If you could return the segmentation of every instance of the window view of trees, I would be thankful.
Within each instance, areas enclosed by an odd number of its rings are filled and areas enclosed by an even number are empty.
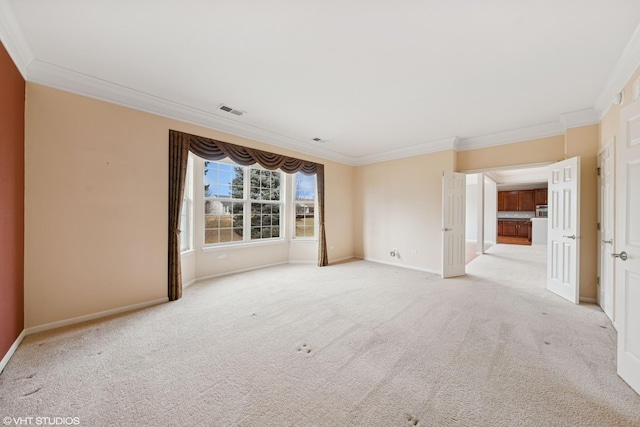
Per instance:
[[[205,244],[212,244],[230,242],[243,241],[246,230],[251,240],[280,237],[281,187],[281,181],[282,173],[278,171],[269,171],[251,167],[243,167],[230,164],[206,161],[204,165],[205,229]],[[249,222],[245,224],[245,209],[250,213]]]
[[[315,176],[308,176],[300,173],[296,173],[295,178],[295,237],[314,237],[315,233],[315,201],[316,185]]]
[[[251,239],[271,238],[280,237],[280,204],[281,172],[255,169],[250,169],[250,199],[257,202],[251,202]]]

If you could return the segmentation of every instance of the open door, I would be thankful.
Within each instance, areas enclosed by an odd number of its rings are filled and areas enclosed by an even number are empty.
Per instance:
[[[443,172],[442,231],[442,277],[445,278],[459,276],[465,274],[465,201],[466,177],[465,173]]]
[[[640,102],[635,102],[621,111],[621,124],[620,139],[617,149],[616,181],[618,201],[617,205],[616,238],[614,243],[615,253],[611,253],[615,260],[615,294],[616,298],[615,311],[616,324],[618,332],[618,346],[617,365],[618,373],[636,392],[640,393],[640,183]]]
[[[613,252],[614,234],[614,210],[615,196],[614,177],[615,169],[614,144],[610,143],[599,152],[598,157],[598,221],[599,225],[598,236],[598,303],[610,320],[614,323],[614,259],[610,256]]]
[[[548,236],[547,289],[556,294],[576,304],[579,304],[580,234],[579,210],[580,202],[580,157],[574,157],[549,166],[548,203]]]

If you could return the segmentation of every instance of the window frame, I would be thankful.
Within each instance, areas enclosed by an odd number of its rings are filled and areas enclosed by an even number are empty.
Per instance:
[[[319,226],[317,212],[318,214],[318,197],[317,180],[315,175],[312,176],[314,180],[314,213],[313,236],[297,236],[296,229],[296,220],[297,218],[296,207],[298,200],[296,197],[296,176],[299,174],[305,176],[309,176],[311,175],[305,175],[300,172],[293,174],[288,174],[291,178],[291,185],[292,189],[291,200],[292,220],[291,235],[291,240],[302,241],[318,241]]]
[[[274,171],[266,169],[257,164],[246,166],[240,165],[227,158],[216,161],[208,160],[200,158],[201,162],[201,167],[199,173],[202,184],[200,187],[202,205],[201,209],[202,221],[201,227],[202,231],[202,250],[208,250],[227,246],[250,245],[281,242],[285,241],[286,219],[285,213],[288,208],[286,198],[287,181],[289,174],[278,169]],[[243,205],[243,231],[242,240],[212,243],[206,243],[206,204],[207,200],[218,200],[223,202],[240,203]],[[243,169],[243,198],[217,198],[205,196],[205,183],[204,174],[206,162],[213,163],[219,163],[241,168]],[[279,218],[279,236],[275,237],[259,238],[252,238],[251,235],[252,228],[251,223],[251,205],[255,203],[278,205],[280,209]],[[280,173],[280,200],[266,200],[252,199],[250,194],[251,186],[251,170],[274,172]]]
[[[182,205],[180,228],[181,226],[180,241],[180,254],[185,254],[194,251],[194,176],[194,156],[190,152],[187,161],[187,167]],[[182,219],[185,219],[185,226],[183,226]],[[184,238],[187,244],[183,246]]]

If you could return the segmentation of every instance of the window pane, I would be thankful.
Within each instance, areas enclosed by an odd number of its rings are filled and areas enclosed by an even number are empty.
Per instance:
[[[281,172],[277,171],[270,171],[258,169],[251,169],[250,182],[250,196],[252,200],[271,200],[275,201],[280,200]]]
[[[316,176],[308,176],[300,173],[296,173],[295,178],[295,237],[314,237],[315,233],[315,200]]]
[[[243,203],[237,203],[212,199],[205,200],[205,244],[221,243],[242,240],[243,214]]]
[[[276,237],[280,237],[280,206],[275,204],[267,203],[251,203],[251,239],[260,239]]]
[[[266,239],[280,236],[281,193],[282,171],[270,171],[259,168],[245,167],[220,162],[204,161],[204,197],[205,245],[220,244],[231,242],[240,242],[245,239]],[[249,208],[251,212],[244,212],[245,206]],[[245,178],[248,182],[248,189],[245,185]]]
[[[204,197],[227,198],[237,198],[241,199],[244,197],[243,192],[243,179],[244,173],[242,167],[216,162],[205,162],[204,175]]]

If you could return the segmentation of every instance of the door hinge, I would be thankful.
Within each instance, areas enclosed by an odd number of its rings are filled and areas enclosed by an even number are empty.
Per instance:
[[[601,169],[602,168],[598,167],[596,169],[597,176],[600,176],[601,174]]]
[[[597,224],[597,230],[600,231],[601,229],[601,225],[599,221]]]
[[[596,283],[599,287],[600,283],[600,277],[597,277],[596,279]]]

